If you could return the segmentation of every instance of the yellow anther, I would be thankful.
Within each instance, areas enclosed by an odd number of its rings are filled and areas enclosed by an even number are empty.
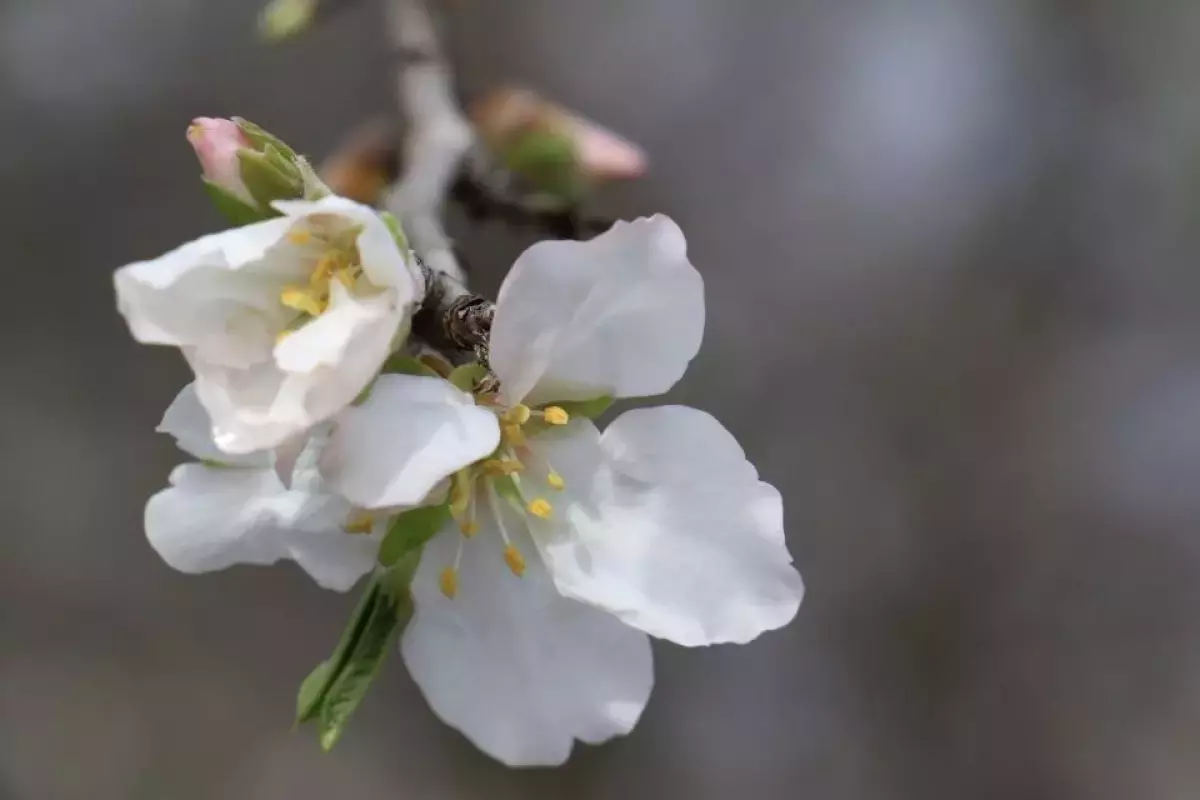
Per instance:
[[[552,516],[553,509],[552,505],[546,500],[542,498],[538,498],[528,503],[527,510],[535,516],[541,519],[548,519]]]
[[[323,302],[308,290],[290,286],[283,289],[280,295],[280,302],[283,306],[297,310],[314,317],[318,316],[323,312],[324,308]]]
[[[486,474],[492,477],[502,477],[518,473],[524,471],[524,465],[518,460],[511,458],[505,458],[501,459],[489,459],[483,462],[483,468]]]
[[[372,532],[374,524],[372,516],[367,512],[359,512],[343,525],[343,529],[346,533],[353,534],[368,534]]]
[[[458,589],[458,581],[457,572],[454,567],[445,567],[439,575],[439,586],[442,593],[449,599],[455,599]]]
[[[527,442],[525,435],[519,424],[507,424],[502,427],[503,438],[506,443],[514,447],[523,447]]]
[[[521,577],[525,571],[526,564],[522,554],[512,544],[508,544],[504,551],[504,559],[506,564],[515,576]]]
[[[570,416],[566,410],[557,406],[551,406],[543,409],[543,417],[547,423],[558,426],[565,425],[569,422]]]
[[[532,412],[530,408],[523,404],[518,404],[508,409],[504,414],[505,421],[519,426],[525,424],[530,419]]]
[[[474,520],[465,520],[460,523],[460,530],[463,536],[467,538],[471,538],[478,533],[479,527],[478,523]]]
[[[565,482],[561,475],[552,470],[548,475],[546,479],[547,484],[553,489],[557,491],[562,491],[565,487]]]
[[[290,242],[296,245],[301,246],[309,244],[312,239],[312,235],[309,231],[301,229],[297,229],[288,233],[287,237]]]

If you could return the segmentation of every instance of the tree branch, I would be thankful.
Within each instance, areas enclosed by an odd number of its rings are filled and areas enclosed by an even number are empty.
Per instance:
[[[408,123],[403,149],[404,171],[383,204],[399,220],[422,264],[426,285],[425,300],[414,320],[413,332],[457,361],[461,353],[470,353],[486,363],[488,338],[493,311],[491,302],[468,291],[466,277],[441,222],[442,209],[462,161],[476,138],[454,95],[452,76],[425,0],[386,0],[388,31],[398,59],[397,89],[400,107]]]

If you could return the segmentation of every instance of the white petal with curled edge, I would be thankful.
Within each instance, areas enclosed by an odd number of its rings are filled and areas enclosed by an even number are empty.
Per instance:
[[[612,423],[601,438],[612,483],[591,497],[594,506],[568,509],[565,524],[545,524],[534,527],[535,539],[560,592],[608,611],[635,628],[686,646],[748,642],[764,632],[783,626],[795,616],[803,594],[803,582],[794,568],[783,537],[781,500],[774,488],[760,481],[732,436],[710,415],[681,405],[628,411]],[[568,453],[547,453],[551,460],[569,462]],[[581,446],[565,438],[558,447]]]
[[[170,487],[154,495],[147,504],[145,511],[145,527],[150,544],[169,565],[182,572],[197,573],[223,569],[236,564],[271,564],[285,555],[281,525],[285,492],[270,469],[216,468],[198,464],[186,464],[175,468],[170,477]]]
[[[459,534],[453,529],[444,530],[427,545],[412,587],[417,608],[401,642],[405,663],[436,714],[487,754],[510,766],[557,765],[567,760],[575,739],[594,744],[631,731],[647,702],[653,683],[652,655],[647,637],[603,612],[558,595],[523,531],[512,540],[529,557],[526,573],[518,578],[504,566],[502,539],[491,520],[481,519],[481,532],[466,543],[459,572],[457,597],[448,600],[439,590],[438,573],[454,559]]]
[[[124,316],[135,339],[139,342],[193,347],[207,359],[231,366],[248,366],[269,353],[276,332],[283,325],[289,312],[278,303],[278,284],[262,280],[258,266],[285,234],[291,222],[285,219],[275,219],[204,236],[152,260],[134,263],[118,269],[114,276],[119,311]]]
[[[268,466],[271,456],[266,452],[257,452],[239,456],[226,453],[218,448],[213,439],[212,424],[209,416],[197,397],[194,384],[188,384],[177,396],[168,408],[156,431],[174,436],[178,448],[201,460],[248,467]]]
[[[493,452],[499,443],[499,426],[494,413],[476,406],[472,397],[439,378],[386,374],[377,380],[365,402],[342,413],[320,458],[320,472],[332,488],[362,508],[376,508],[417,505],[446,477]]]
[[[500,379],[502,393],[508,402],[588,399],[602,395],[632,397],[662,394],[678,381],[700,346],[704,324],[703,280],[687,258],[685,237],[673,220],[661,215],[628,223],[617,223],[607,232],[587,242],[551,241],[534,244],[518,258],[499,291],[490,340],[490,365]]]

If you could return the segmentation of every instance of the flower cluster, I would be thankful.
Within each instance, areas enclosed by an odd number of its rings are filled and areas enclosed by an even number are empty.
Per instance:
[[[323,587],[344,591],[370,573],[373,580],[397,559],[381,555],[395,535],[408,551],[407,586],[414,609],[399,645],[405,662],[436,714],[487,753],[509,765],[559,764],[577,740],[595,744],[633,729],[654,684],[649,635],[687,646],[746,642],[793,619],[804,590],[785,545],[781,495],[760,478],[731,434],[705,412],[673,405],[626,410],[601,430],[593,420],[615,399],[661,395],[680,379],[701,343],[704,321],[703,285],[678,226],[663,215],[620,224],[589,242],[551,241],[532,245],[514,264],[497,296],[487,363],[456,369],[400,357],[425,286],[405,243],[372,209],[332,196],[314,200],[273,202],[279,216],[194,241],[151,261],[130,264],[115,274],[118,304],[137,340],[179,347],[196,375],[167,411],[160,428],[199,461],[179,466],[145,508],[148,540],[170,566],[189,573],[293,559]],[[434,526],[414,537],[407,522],[429,509]]]

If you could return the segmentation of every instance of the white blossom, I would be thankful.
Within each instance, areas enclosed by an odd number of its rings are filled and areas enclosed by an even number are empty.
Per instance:
[[[422,496],[439,481],[454,475],[450,501],[454,522],[427,544],[412,586],[417,610],[401,641],[406,664],[436,713],[488,753],[509,765],[556,764],[566,759],[574,741],[599,742],[633,729],[654,682],[647,634],[689,646],[748,641],[793,619],[804,591],[784,541],[782,502],[776,489],[761,481],[732,435],[707,413],[679,406],[632,410],[620,416],[601,434],[588,419],[571,416],[574,401],[662,394],[680,378],[701,344],[704,317],[702,280],[687,258],[684,234],[666,217],[619,224],[590,242],[543,242],[521,255],[500,289],[491,335],[490,366],[501,383],[499,393],[473,399],[438,379],[413,377],[391,382],[385,397],[353,410],[352,425],[335,424],[321,472],[336,489],[368,508]]]
[[[364,391],[401,338],[407,334],[420,280],[386,225],[373,210],[343,198],[329,197],[316,201],[287,201],[274,204],[284,216],[197,239],[156,259],[124,266],[115,275],[118,306],[138,342],[178,346],[195,372],[197,396],[212,419],[215,443],[224,453],[241,454],[273,448],[336,414]]]
[[[170,486],[151,497],[145,509],[145,527],[149,542],[169,566],[184,572],[199,573],[222,569],[237,564],[269,565],[285,558],[296,562],[322,587],[345,592],[374,566],[384,522],[354,508],[348,501],[322,487],[314,458],[321,437],[314,437],[296,462],[291,489],[279,481],[270,451],[231,456],[218,449],[212,439],[210,419],[199,402],[193,384],[181,391],[166,413],[158,430],[174,436],[179,447],[201,461],[177,466],[170,475]]]

